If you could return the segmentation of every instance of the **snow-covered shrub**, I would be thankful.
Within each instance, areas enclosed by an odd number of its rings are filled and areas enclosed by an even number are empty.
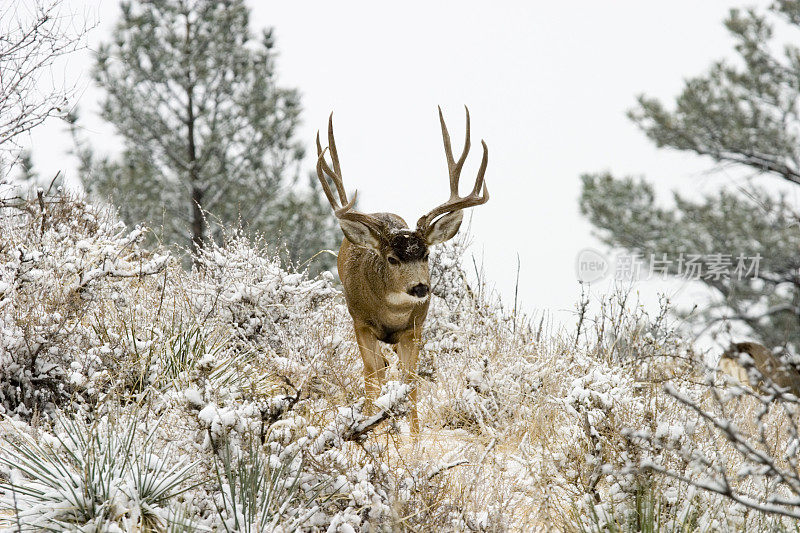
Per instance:
[[[137,284],[143,277],[158,274],[164,270],[169,259],[167,255],[141,250],[138,245],[144,232],[140,229],[127,230],[106,211],[85,204],[66,195],[46,198],[41,205],[33,202],[17,207],[5,207],[0,214],[0,413],[30,417],[35,411],[50,410],[75,396],[94,396],[106,389],[112,374],[116,379],[124,367],[116,365],[120,354],[100,345],[96,318],[108,305],[119,305],[125,290]]]
[[[327,528],[331,523],[359,528],[367,523],[382,524],[388,529],[397,518],[393,509],[401,503],[398,493],[412,498],[417,487],[405,487],[407,480],[386,462],[385,449],[369,439],[369,435],[382,423],[406,412],[409,388],[407,384],[389,382],[375,403],[379,413],[369,416],[362,412],[363,401],[347,407],[339,407],[334,418],[322,428],[309,424],[305,418],[284,410],[263,436],[264,446],[258,446],[258,433],[253,431],[259,417],[249,416],[250,424],[240,423],[248,418],[246,413],[206,406],[197,416],[202,418],[210,437],[201,446],[211,448],[211,441],[223,442],[215,447],[215,468],[219,486],[210,492],[220,515],[212,521],[213,526],[232,531],[260,531],[264,524],[276,524],[288,530],[304,525]]]
[[[352,323],[332,275],[327,272],[311,280],[301,273],[291,273],[281,268],[279,260],[267,252],[267,248],[234,235],[223,247],[211,243],[200,255],[195,275],[183,281],[182,291],[188,296],[189,313],[204,330],[219,332],[225,343],[216,355],[217,360],[236,360],[239,389],[246,389],[241,379],[250,383],[250,390],[259,388],[253,381],[257,376],[272,375],[273,386],[288,379],[298,387],[313,394],[321,383],[336,383],[342,395],[342,403],[350,403],[359,397],[354,393],[362,388],[361,382],[351,379],[359,374],[354,366],[361,361],[352,357],[355,342],[352,336]]]
[[[793,471],[780,461],[791,458],[791,435],[796,433],[797,419],[781,408],[768,408],[775,397],[751,404],[738,400],[744,389],[719,384],[705,354],[699,354],[668,324],[666,304],[654,318],[649,316],[633,303],[627,310],[626,296],[617,294],[601,302],[601,313],[584,339],[592,363],[588,374],[573,380],[568,406],[572,414],[583,419],[586,464],[594,467],[575,478],[586,494],[576,501],[575,516],[582,529],[600,531],[612,527],[638,529],[751,531],[786,527],[788,523],[763,511],[775,512],[779,502],[791,502],[792,480],[780,490],[781,480],[769,473]],[[756,461],[745,450],[763,452]],[[753,484],[758,471],[765,477]],[[764,432],[763,427],[784,429]],[[775,416],[777,410],[789,416]]]
[[[798,448],[800,444],[800,402],[796,396],[768,380],[763,380],[760,393],[732,380],[715,382],[712,368],[706,368],[705,394],[701,397],[671,383],[666,386],[666,393],[682,406],[690,421],[669,425],[660,425],[653,431],[632,432],[632,437],[651,455],[642,462],[643,467],[713,494],[721,495],[733,501],[739,512],[739,525],[762,518],[764,514],[773,515],[772,527],[784,527],[800,519],[800,474],[798,470]]]

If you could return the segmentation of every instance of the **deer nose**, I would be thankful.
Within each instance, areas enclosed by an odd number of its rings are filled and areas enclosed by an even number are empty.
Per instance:
[[[421,298],[426,297],[429,291],[429,286],[423,283],[419,283],[407,291],[410,295]]]

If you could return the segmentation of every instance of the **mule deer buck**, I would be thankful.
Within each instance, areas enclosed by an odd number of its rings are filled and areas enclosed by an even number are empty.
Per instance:
[[[337,266],[348,308],[353,320],[357,343],[363,361],[366,393],[371,402],[375,398],[385,377],[387,362],[381,354],[379,341],[392,345],[397,354],[404,380],[411,382],[416,371],[422,327],[427,314],[430,300],[430,281],[428,261],[429,246],[447,241],[456,235],[462,222],[464,209],[486,203],[489,197],[484,177],[488,161],[488,149],[484,141],[482,161],[471,193],[463,198],[458,195],[460,174],[470,148],[470,127],[469,112],[466,108],[466,137],[462,153],[456,162],[453,157],[449,134],[440,107],[439,116],[449,174],[450,198],[418,219],[415,229],[410,229],[401,217],[392,213],[365,214],[354,210],[357,191],[349,201],[343,184],[341,168],[335,143],[331,113],[328,125],[328,146],[333,168],[328,165],[317,133],[317,173],[324,192],[338,219],[344,236],[338,255]],[[419,427],[416,405],[418,388],[413,385],[411,395],[411,432],[418,435]],[[326,175],[333,181],[338,195],[337,201],[328,183]]]
[[[758,343],[752,342],[731,343],[729,348],[722,354],[719,367],[736,378],[741,382],[748,383],[756,390],[762,393],[770,393],[771,386],[764,386],[764,382],[768,381],[781,388],[785,389],[796,396],[800,397],[800,375],[795,368],[781,360],[766,347]],[[741,379],[741,375],[736,372],[736,368],[731,369],[727,361],[732,361],[743,368],[746,379]],[[748,369],[751,366],[755,367],[756,372],[752,377]]]

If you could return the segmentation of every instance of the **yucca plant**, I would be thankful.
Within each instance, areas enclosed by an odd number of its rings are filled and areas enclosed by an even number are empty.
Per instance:
[[[643,533],[684,533],[708,530],[698,523],[699,517],[703,514],[699,504],[683,489],[678,496],[680,500],[670,505],[663,493],[664,487],[648,480],[638,484],[635,491],[629,495],[633,500],[624,503],[633,504],[632,508],[623,510],[611,500],[608,508],[589,500],[588,505],[588,524],[580,519],[580,513],[575,507],[573,511],[579,530],[583,533],[607,532],[612,533],[638,532]]]
[[[0,462],[10,473],[10,480],[0,482],[0,489],[5,493],[0,500],[0,509],[13,512],[18,529],[32,531],[59,531],[79,529],[83,531],[164,531],[169,523],[171,501],[179,494],[197,485],[190,482],[190,474],[195,465],[171,459],[168,449],[156,450],[153,437],[156,427],[142,438],[137,438],[135,415],[127,426],[121,427],[106,421],[90,425],[63,416],[57,422],[56,437],[38,440],[22,433],[0,444]]]
[[[250,438],[237,458],[232,457],[231,447],[227,444],[216,465],[216,475],[220,491],[219,504],[215,503],[222,528],[229,533],[260,533],[270,531],[294,531],[316,513],[324,502],[318,499],[327,484],[323,482],[315,482],[311,487],[302,482],[303,472],[302,464],[296,464],[297,454],[284,459],[276,466],[271,462],[269,453]]]
[[[164,379],[177,379],[184,374],[194,369],[199,361],[208,354],[213,355],[217,353],[220,348],[210,346],[202,329],[197,326],[186,326],[185,329],[179,325],[173,335],[167,339],[163,346],[164,353],[162,359]]]
[[[268,375],[253,368],[257,354],[256,349],[229,349],[230,338],[218,338],[213,334],[196,325],[192,326],[178,323],[173,326],[173,331],[158,348],[161,352],[148,354],[146,367],[150,368],[150,359],[158,360],[160,365],[158,374],[153,380],[156,388],[162,390],[170,389],[182,390],[194,384],[194,373],[198,368],[198,364],[209,358],[214,362],[208,370],[207,378],[216,389],[234,386],[263,394],[271,393],[271,383]]]

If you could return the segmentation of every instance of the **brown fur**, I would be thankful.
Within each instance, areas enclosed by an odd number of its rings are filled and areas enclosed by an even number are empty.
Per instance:
[[[416,370],[422,326],[428,313],[429,298],[416,303],[394,304],[387,301],[386,295],[390,293],[404,293],[416,283],[430,284],[427,259],[405,262],[396,268],[388,264],[387,257],[390,253],[396,253],[388,242],[383,243],[379,252],[354,244],[344,237],[339,251],[337,264],[349,311],[353,319],[357,340],[364,362],[364,372],[368,398],[373,398],[377,395],[381,382],[385,380],[386,362],[380,352],[379,341],[395,345],[403,375],[407,379],[412,379]],[[387,234],[408,227],[398,215],[382,213],[373,215],[386,224]],[[415,405],[417,393],[415,387],[411,393],[412,409],[412,430],[419,431]],[[408,272],[393,275],[392,269],[400,269],[405,267]]]
[[[752,342],[733,343],[722,355],[723,360],[731,360],[739,364],[739,353],[748,353],[753,360],[753,364],[760,374],[773,382],[777,386],[788,390],[796,396],[800,396],[800,373],[795,369],[782,361],[766,347],[758,343]],[[763,389],[763,380],[758,383],[750,383],[754,388],[762,392],[768,392]]]

